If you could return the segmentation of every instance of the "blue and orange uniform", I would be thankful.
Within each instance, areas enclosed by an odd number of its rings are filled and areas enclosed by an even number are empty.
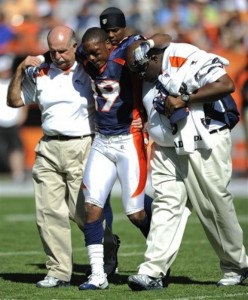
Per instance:
[[[143,110],[141,94],[141,82],[136,75],[130,72],[126,65],[126,49],[131,43],[139,38],[139,35],[132,35],[121,42],[118,47],[113,49],[106,64],[99,70],[89,65],[86,68],[92,80],[92,87],[95,93],[96,113],[96,136],[88,159],[84,176],[84,192],[87,200],[103,208],[106,199],[118,176],[122,189],[122,198],[123,206],[127,215],[140,210],[144,208],[144,192],[147,175],[147,166],[146,151],[142,131],[132,126],[132,120],[142,117]]]
[[[95,27],[87,30],[82,39],[82,44],[87,60],[86,69],[91,77],[96,109],[96,135],[92,145],[86,166],[83,181],[83,189],[86,205],[85,242],[90,262],[92,274],[87,281],[79,286],[79,290],[102,289],[107,288],[108,284],[103,268],[103,241],[102,213],[108,195],[112,189],[118,177],[121,187],[121,195],[122,203],[125,213],[134,225],[139,228],[146,238],[150,227],[150,220],[144,209],[144,200],[147,175],[147,165],[146,150],[142,130],[137,128],[132,125],[133,120],[140,118],[143,110],[141,93],[142,89],[140,80],[131,73],[126,64],[126,51],[128,46],[141,36],[131,36],[123,40],[117,47],[110,50],[111,46],[104,34],[103,30]]]

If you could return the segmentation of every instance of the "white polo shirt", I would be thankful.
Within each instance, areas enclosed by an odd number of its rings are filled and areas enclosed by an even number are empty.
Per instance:
[[[30,67],[27,69],[22,82],[22,98],[25,104],[38,104],[41,111],[42,128],[45,135],[57,135],[80,136],[94,133],[95,129],[95,106],[92,89],[91,88],[91,80],[83,68],[83,66],[75,62],[69,71],[64,72],[56,67],[52,64],[49,66],[45,64],[38,68]]]

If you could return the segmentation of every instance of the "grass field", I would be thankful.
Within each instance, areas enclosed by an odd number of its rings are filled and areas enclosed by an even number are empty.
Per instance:
[[[114,223],[114,230],[121,238],[121,246],[119,252],[119,274],[109,278],[110,285],[108,290],[98,291],[78,291],[78,285],[86,280],[84,273],[88,265],[88,261],[82,237],[76,226],[72,224],[74,259],[74,271],[70,287],[57,289],[37,289],[34,284],[46,275],[45,263],[46,259],[42,249],[35,223],[34,208],[34,200],[30,198],[2,198],[0,200],[0,299],[20,299],[45,300],[70,299],[99,300],[103,299],[118,300],[128,299],[133,300],[139,299],[144,300],[148,299],[157,300],[164,299],[185,300],[208,299],[248,299],[248,282],[242,286],[217,288],[215,284],[221,277],[218,260],[209,244],[194,213],[190,217],[181,248],[177,258],[172,267],[169,287],[161,291],[132,292],[126,283],[128,275],[136,273],[138,264],[142,262],[145,248],[145,241],[137,229],[132,226],[122,213],[119,198],[112,199],[113,207],[115,212]],[[244,232],[244,244],[248,250],[248,199],[235,199],[235,204],[239,220]]]

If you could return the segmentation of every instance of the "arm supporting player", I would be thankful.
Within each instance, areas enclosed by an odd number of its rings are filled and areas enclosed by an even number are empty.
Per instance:
[[[150,49],[156,47],[154,48],[162,49],[166,48],[170,43],[172,39],[171,40],[171,36],[164,34],[156,33],[158,34],[154,34],[151,38],[146,40],[139,45],[140,46],[136,48],[134,52],[134,57],[135,61],[142,65],[146,63],[148,59],[147,53],[148,53]]]

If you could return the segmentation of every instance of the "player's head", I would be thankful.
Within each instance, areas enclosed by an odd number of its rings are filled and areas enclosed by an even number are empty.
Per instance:
[[[110,7],[106,9],[100,14],[100,26],[108,35],[109,41],[110,39],[111,44],[115,46],[119,44],[120,42],[125,36],[126,21],[124,13],[118,8],[114,7]]]
[[[154,82],[158,77],[160,73],[161,68],[164,49],[158,49],[154,48],[149,51],[147,55],[147,62],[141,64],[138,62],[134,60],[134,51],[143,41],[144,40],[140,40],[133,42],[127,49],[127,55],[126,59],[127,63],[128,66],[131,71],[137,73],[142,80]]]
[[[101,69],[106,63],[109,57],[112,46],[108,39],[108,37],[105,31],[100,28],[96,27],[92,27],[85,32],[82,38],[81,45],[83,49],[85,55],[88,61],[92,63],[97,69]]]

